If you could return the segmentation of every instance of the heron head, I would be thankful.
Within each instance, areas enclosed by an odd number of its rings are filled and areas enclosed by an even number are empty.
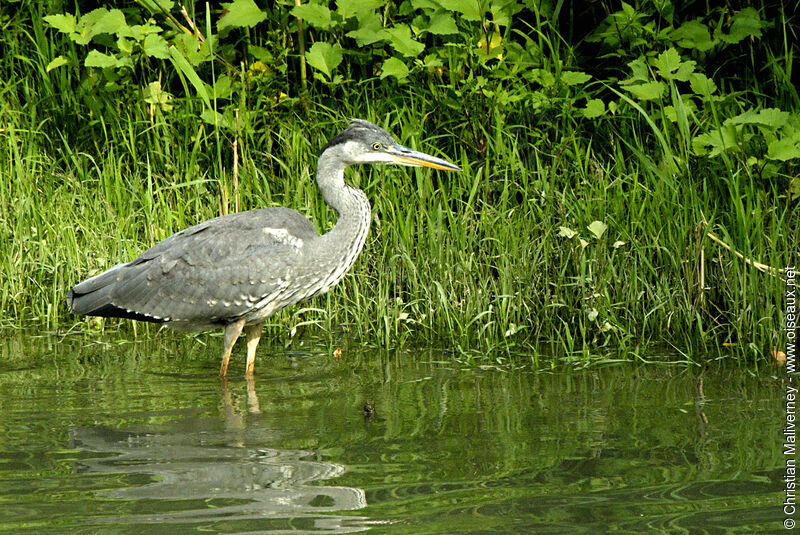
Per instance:
[[[447,161],[409,148],[397,143],[390,134],[381,128],[367,121],[356,119],[352,119],[348,128],[334,137],[323,149],[320,154],[335,147],[341,160],[348,165],[360,163],[385,163],[418,167],[422,166],[447,171],[462,171],[459,167]]]

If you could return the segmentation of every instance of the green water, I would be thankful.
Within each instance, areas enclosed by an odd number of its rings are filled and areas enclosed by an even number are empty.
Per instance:
[[[216,376],[220,338],[187,339],[161,333],[148,343],[96,342],[80,337],[9,337],[0,344],[0,533],[136,534],[147,533],[397,533],[782,533],[784,385],[767,371],[759,377],[743,370],[702,370],[663,366],[621,366],[585,371],[535,372],[529,369],[461,369],[448,354],[436,351],[390,353],[347,347],[338,363],[325,348],[270,349],[269,340],[261,345],[254,383],[242,380],[243,354],[235,353],[234,377],[224,386]]]

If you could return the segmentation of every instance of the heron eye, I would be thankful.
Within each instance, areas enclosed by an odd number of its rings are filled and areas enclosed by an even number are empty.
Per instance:
[[[372,145],[372,149],[376,151],[381,150],[382,148],[382,144],[377,142]]]

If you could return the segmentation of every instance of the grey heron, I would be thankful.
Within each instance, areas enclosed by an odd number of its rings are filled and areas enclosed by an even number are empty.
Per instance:
[[[220,376],[226,376],[233,346],[244,329],[247,341],[246,376],[253,376],[256,350],[265,319],[282,309],[326,292],[339,282],[354,263],[364,245],[371,218],[371,207],[365,192],[344,183],[344,171],[349,165],[363,163],[386,163],[410,166],[424,166],[445,171],[461,171],[459,167],[447,161],[400,145],[383,129],[367,121],[354,119],[322,149],[318,157],[317,184],[327,204],[338,213],[337,223],[329,232],[319,235],[311,221],[295,210],[281,207],[259,209],[217,217],[178,232],[155,245],[130,262],[117,265],[74,286],[68,293],[67,302],[73,314],[125,318],[162,324],[180,330],[204,330],[224,326],[223,352]]]

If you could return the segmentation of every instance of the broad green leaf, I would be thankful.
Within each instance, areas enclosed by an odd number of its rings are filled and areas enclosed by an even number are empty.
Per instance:
[[[336,11],[343,20],[354,17],[360,21],[364,18],[374,13],[376,9],[382,6],[386,2],[383,0],[336,0],[337,9]]]
[[[449,13],[441,12],[436,14],[432,17],[428,26],[425,30],[432,34],[439,35],[449,35],[458,33],[458,29],[452,16]]]
[[[55,15],[44,16],[44,20],[52,27],[63,33],[70,33],[76,31],[76,20],[74,14],[57,14]]]
[[[624,84],[622,85],[633,83],[637,81],[647,82],[651,80],[650,72],[647,65],[643,59],[639,58],[628,63],[628,66],[631,70],[631,77],[619,83]]]
[[[677,71],[672,74],[672,79],[683,82],[688,81],[691,75],[694,71],[696,63],[695,61],[689,60],[681,63]]]
[[[774,140],[768,144],[768,149],[766,157],[771,160],[786,161],[800,158],[800,136],[794,136],[792,137],[785,137],[780,139]]]
[[[143,46],[144,51],[148,56],[163,59],[168,59],[170,54],[167,42],[161,35],[151,33],[144,39]]]
[[[785,125],[788,121],[790,116],[789,112],[785,112],[775,108],[765,108],[757,112],[754,110],[748,110],[732,118],[726,119],[725,124],[739,125],[750,124],[756,124],[771,127],[776,129]]]
[[[471,21],[481,21],[482,19],[483,11],[480,0],[439,0],[439,4],[445,9],[453,12],[460,13],[464,20]]]
[[[187,60],[190,65],[195,66],[211,59],[211,55],[209,49],[208,41],[200,43],[197,38],[193,35],[185,33],[180,33],[175,38],[174,45],[177,49],[180,55]]]
[[[657,100],[661,98],[665,90],[665,85],[663,82],[655,81],[639,84],[622,86],[625,90],[633,94],[638,100]]]
[[[729,44],[734,44],[739,42],[750,36],[757,37],[761,37],[761,29],[765,26],[765,22],[761,20],[758,11],[751,7],[747,7],[733,16],[733,21],[731,25],[729,33],[724,33],[721,27],[716,28],[714,35],[715,38]]]
[[[717,89],[713,80],[700,73],[692,73],[689,77],[690,87],[694,93],[707,97],[712,95]]]
[[[252,27],[263,21],[267,18],[265,13],[260,10],[253,0],[234,0],[233,2],[227,3],[221,3],[224,9],[224,13],[217,23],[217,27],[218,31],[231,27],[235,28],[242,27]]]
[[[710,157],[714,157],[719,155],[726,151],[734,148],[738,146],[738,134],[735,126],[727,125],[708,133],[697,136],[692,140],[693,149],[696,155],[706,155]]]
[[[128,57],[132,55],[133,51],[133,41],[127,38],[119,37],[117,40],[117,46],[121,54]]]
[[[558,235],[560,237],[564,237],[568,239],[570,239],[574,237],[577,233],[575,231],[568,227],[563,226],[559,226],[559,230]]]
[[[49,72],[61,66],[68,64],[67,58],[63,56],[58,56],[51,61],[46,67],[46,71]]]
[[[335,46],[325,42],[315,42],[305,55],[307,60],[310,65],[324,74],[330,80],[335,69],[341,62],[343,57],[343,48],[337,44]]]
[[[710,50],[714,45],[708,28],[698,20],[693,20],[683,24],[678,28],[672,31],[670,35],[671,39],[677,42],[678,45],[685,48],[695,49],[702,52]]]
[[[383,28],[380,17],[375,14],[361,21],[358,29],[348,32],[346,36],[356,40],[357,46],[362,47],[387,39],[388,37]]]
[[[157,34],[161,32],[161,28],[153,23],[149,23],[142,25],[134,25],[129,28],[130,32],[130,36],[137,41],[141,41],[148,35],[153,34]]]
[[[230,77],[226,75],[221,75],[215,82],[212,88],[214,98],[221,99],[227,99],[231,97],[232,91],[231,92],[232,83]]]
[[[607,225],[601,221],[596,220],[587,226],[587,229],[596,237],[594,238],[600,239],[603,235],[607,229]]]
[[[531,69],[524,71],[523,76],[531,81],[539,84],[545,88],[552,88],[555,84],[555,77],[549,70],[539,69]]]
[[[681,63],[681,59],[679,53],[672,47],[657,56],[653,61],[653,65],[661,76],[667,79],[671,79],[671,74],[677,70]]]
[[[493,23],[498,26],[506,26],[510,25],[513,16],[524,8],[522,5],[514,0],[493,0],[489,6],[488,10],[491,14]]]
[[[603,100],[599,99],[589,99],[585,107],[582,111],[584,117],[590,119],[596,118],[602,116],[605,112],[605,104]]]
[[[403,61],[395,57],[391,57],[384,62],[381,69],[380,79],[383,79],[389,76],[393,76],[399,80],[404,80],[408,75],[409,70]]]
[[[127,24],[123,12],[118,9],[109,10],[105,8],[97,8],[81,18],[80,24],[85,26],[89,31],[89,36],[93,36],[105,33],[128,37],[130,34],[130,29]]]
[[[670,48],[657,56],[653,63],[657,70],[660,76],[668,80],[687,81],[691,73],[694,72],[695,61],[682,61],[679,54],[674,48]]]
[[[442,6],[434,0],[411,0],[411,4],[412,8],[416,11],[426,11],[431,10],[436,11],[441,10]]]
[[[87,67],[104,68],[113,68],[119,66],[119,60],[115,56],[102,53],[97,50],[93,49],[87,55],[83,64]]]
[[[584,83],[591,79],[591,76],[587,74],[582,72],[572,71],[565,71],[561,73],[561,80],[565,85],[570,86],[575,85],[579,85]]]
[[[388,35],[392,47],[398,52],[407,57],[415,57],[425,50],[425,44],[415,41],[411,36],[411,29],[406,25],[401,24],[393,28],[385,30]]]
[[[248,51],[252,57],[259,61],[266,63],[271,63],[274,61],[274,57],[270,50],[266,48],[254,45],[248,46]]]
[[[173,108],[170,102],[173,96],[168,92],[164,91],[161,86],[161,82],[158,80],[152,82],[143,90],[142,95],[145,102],[154,106],[159,106],[164,111],[169,111]]]
[[[199,116],[207,123],[219,127],[226,128],[230,130],[234,130],[234,126],[232,118],[227,115],[222,114],[207,107]]]
[[[291,12],[293,16],[300,18],[312,26],[321,29],[330,29],[334,27],[331,11],[325,6],[317,4],[302,4],[293,8]]]

